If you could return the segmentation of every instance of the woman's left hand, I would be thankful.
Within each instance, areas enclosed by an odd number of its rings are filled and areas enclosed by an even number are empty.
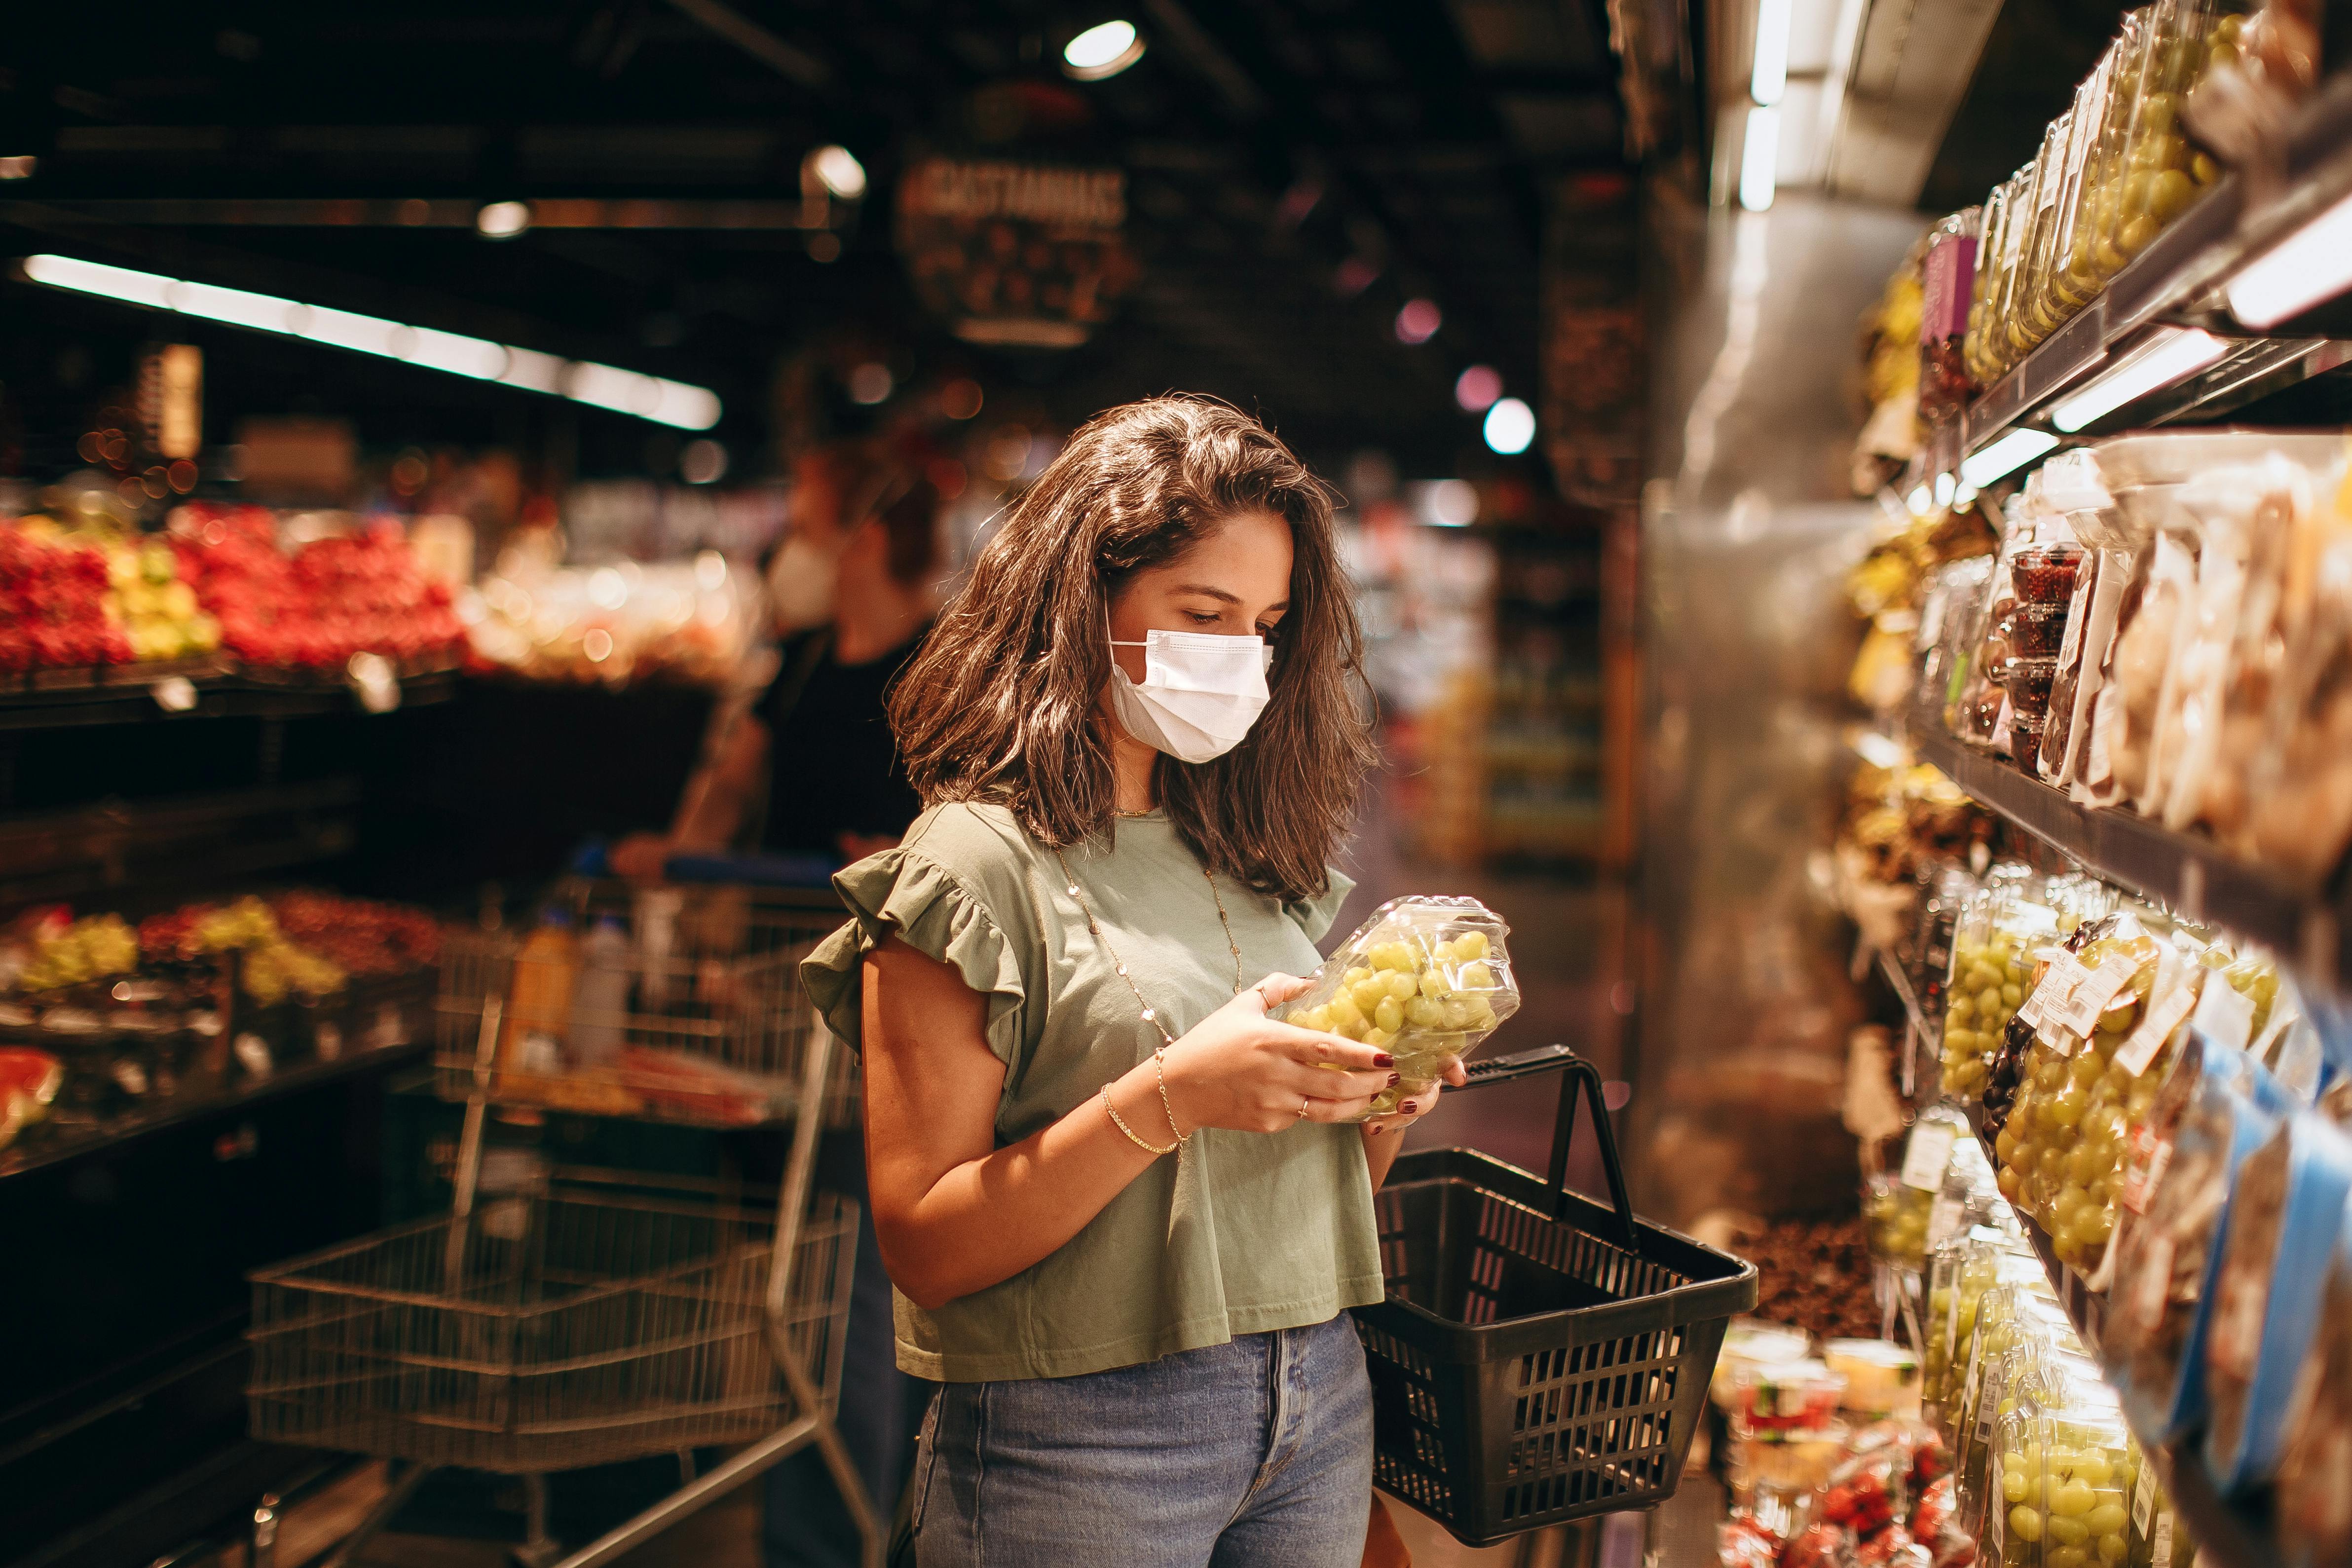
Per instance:
[[[1377,1135],[1402,1135],[1406,1129],[1434,1107],[1444,1086],[1463,1087],[1467,1081],[1465,1070],[1459,1058],[1447,1061],[1438,1083],[1405,1098],[1394,1114],[1370,1119],[1363,1124],[1368,1132]]]

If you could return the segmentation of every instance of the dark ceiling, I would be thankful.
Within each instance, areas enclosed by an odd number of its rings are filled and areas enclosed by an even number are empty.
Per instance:
[[[1923,186],[1918,205],[1939,216],[1982,202],[1989,191],[2036,155],[2046,125],[2072,105],[2076,86],[2093,71],[2121,23],[2124,8],[2113,0],[2004,0],[1977,68]]]
[[[1601,0],[1123,0],[1077,7],[1009,0],[877,0],[841,6],[782,0],[479,3],[419,0],[380,5],[253,5],[109,11],[101,43],[84,11],[46,7],[15,19],[0,106],[36,175],[0,186],[0,243],[124,261],[708,383],[727,397],[730,431],[751,437],[781,359],[830,343],[862,342],[917,374],[960,361],[1026,386],[1060,418],[1168,386],[1214,392],[1260,409],[1304,445],[1329,452],[1381,443],[1428,472],[1475,440],[1450,394],[1459,370],[1485,361],[1523,395],[1536,386],[1540,188],[1560,173],[1622,167],[1623,134]],[[927,149],[1115,162],[1129,171],[1129,231],[1144,268],[1118,321],[1076,352],[992,358],[921,320],[889,247],[892,178]],[[459,228],[126,223],[110,202],[164,199],[623,197],[797,201],[802,155],[829,141],[850,146],[875,179],[845,256],[824,265],[792,230],[547,229],[493,242]],[[219,330],[220,351],[270,367],[261,389],[322,379],[367,406],[532,401],[529,395],[383,365]],[[1069,83],[1053,67],[1073,30],[1123,11],[1149,41],[1142,61],[1108,82]],[[16,283],[0,286],[0,310],[34,335],[106,312]],[[1390,323],[1412,296],[1436,300],[1445,324],[1428,345],[1401,345]],[[30,423],[44,406],[21,363],[7,372]]]

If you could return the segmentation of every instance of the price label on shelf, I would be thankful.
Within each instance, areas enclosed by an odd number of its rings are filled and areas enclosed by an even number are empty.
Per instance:
[[[2193,1016],[2194,1026],[2210,1038],[2244,1051],[2251,1042],[2254,1006],[2252,1000],[2236,990],[2219,975],[2214,973],[2201,988]]]
[[[1939,1195],[1931,1206],[1927,1236],[1927,1245],[1931,1250],[1941,1242],[1958,1233],[1964,1222],[1965,1205],[1959,1198]]]
[[[2065,1006],[2054,1020],[2076,1035],[2087,1037],[2096,1030],[2100,1016],[2126,988],[2139,967],[2139,961],[2126,952],[2110,953],[2095,969],[2091,969],[2068,997]]]
[[[2067,998],[2087,972],[2072,952],[2061,951],[2050,963],[2035,988],[2019,1009],[2018,1016],[2025,1024],[2039,1030],[2051,1011]]]
[[[2150,1568],[2171,1568],[2173,1558],[2173,1515],[2168,1510],[2156,1519]]]
[[[1925,1121],[1916,1124],[1911,1134],[1900,1176],[1903,1186],[1931,1192],[1941,1189],[1955,1142],[1956,1128],[1945,1121]]]
[[[2140,1468],[2135,1492],[2131,1515],[2134,1531],[2144,1538],[2147,1535],[2149,1521],[2153,1512],[2157,1487],[2153,1464],[2144,1460]]]
[[[2158,1052],[2197,1005],[2199,994],[2198,976],[2194,973],[2157,997],[2141,1023],[2113,1058],[2135,1078],[2146,1072]]]

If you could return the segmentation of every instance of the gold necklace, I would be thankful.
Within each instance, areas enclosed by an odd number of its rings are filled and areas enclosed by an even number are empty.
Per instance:
[[[1125,981],[1139,1005],[1143,1019],[1153,1024],[1168,1047],[1175,1044],[1175,1037],[1138,987],[1128,966],[1108,940],[1059,847],[1054,851],[1065,877],[1066,892],[1079,904],[1090,934],[1112,959],[1117,974]],[[1234,994],[1238,996],[1244,989],[1243,960],[1213,873],[1204,865],[1203,873],[1212,892],[1234,965]]]
[[[1177,1039],[1142,994],[1128,966],[1108,940],[1059,847],[1054,851],[1065,877],[1066,892],[1079,904],[1090,934],[1112,960],[1116,973],[1125,981],[1139,1005],[1142,1018],[1159,1032],[1163,1043],[1152,1052],[1155,1072],[1164,1113],[1177,1142],[1166,1149],[1153,1145],[1139,1137],[1120,1116],[1109,1098],[1110,1083],[1103,1084],[1099,1097],[1111,1121],[1128,1140],[1154,1155],[1182,1151],[1192,1136],[1180,1131],[1167,1087],[1165,1073],[1165,1054]],[[1244,990],[1242,957],[1213,873],[1204,864],[1203,868],[1234,963],[1234,996]]]

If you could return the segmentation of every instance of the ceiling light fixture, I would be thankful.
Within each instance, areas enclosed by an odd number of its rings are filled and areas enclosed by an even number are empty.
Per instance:
[[[869,186],[866,173],[859,160],[845,146],[829,144],[815,149],[807,155],[806,166],[832,196],[842,201],[861,200]]]
[[[1528,404],[1517,397],[1505,397],[1495,402],[1487,411],[1483,425],[1483,437],[1489,448],[1499,455],[1512,456],[1525,452],[1533,441],[1537,426],[1534,413]]]
[[[1472,366],[1462,372],[1455,384],[1454,392],[1458,406],[1465,413],[1477,414],[1487,410],[1502,394],[1503,384],[1499,373],[1490,366],[1480,364]]]
[[[2225,286],[2224,294],[2232,316],[2248,327],[2263,331],[2352,288],[2352,196],[2347,196],[2242,268]]]
[[[1063,51],[1064,74],[1081,81],[1104,80],[1127,69],[1142,58],[1145,46],[1133,23],[1115,18],[1087,28],[1072,37]]]
[[[1758,105],[1748,108],[1741,160],[1738,194],[1740,206],[1754,213],[1770,209],[1775,195],[1779,142],[1779,110],[1771,106]]]
[[[721,416],[721,400],[709,389],[592,362],[575,361],[519,347],[254,292],[194,282],[57,255],[35,255],[19,263],[25,278],[43,286],[289,337],[463,376],[578,401],[684,429],[708,429]]]
[[[486,204],[479,208],[476,216],[476,228],[485,238],[504,239],[519,237],[530,226],[532,213],[529,204],[521,201],[507,200]]]
[[[1773,106],[1780,102],[1786,89],[1791,19],[1791,0],[1759,0],[1751,73],[1751,97],[1758,105]]]
[[[2148,341],[2122,357],[2114,366],[2053,407],[2050,420],[2061,432],[2075,433],[2138,398],[2177,384],[2224,356],[2228,344],[2200,329],[2158,329]]]
[[[1960,479],[1971,489],[1979,489],[2054,449],[2060,443],[2057,437],[2032,428],[2020,428],[2010,432],[1961,463]]]

